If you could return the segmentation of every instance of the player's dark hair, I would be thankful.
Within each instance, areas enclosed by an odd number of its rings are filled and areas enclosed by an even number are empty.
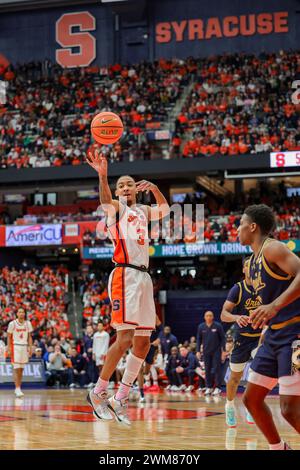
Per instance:
[[[132,179],[135,183],[135,180],[132,176],[128,175],[123,175],[119,177],[116,182],[116,188],[117,188],[119,181],[121,178],[128,178]]]
[[[23,310],[25,313],[25,319],[27,319],[27,313],[26,309],[22,306],[19,306],[15,314],[17,317],[17,312],[18,314],[19,310]]]
[[[256,223],[259,227],[263,235],[269,235],[274,230],[275,226],[275,216],[271,208],[263,203],[258,205],[252,205],[246,208],[244,212],[251,220],[252,222]]]

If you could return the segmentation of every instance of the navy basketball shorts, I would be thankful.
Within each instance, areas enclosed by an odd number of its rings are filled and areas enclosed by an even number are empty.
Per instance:
[[[238,334],[235,340],[233,349],[230,356],[230,370],[234,372],[242,372],[249,360],[253,357],[253,353],[257,347],[259,340],[259,336],[255,337],[248,337]]]
[[[266,331],[264,342],[260,347],[251,365],[248,382],[264,387],[270,390],[274,388],[279,383],[279,395],[300,396],[300,370],[295,366],[297,353],[299,357],[300,343],[300,326],[292,325],[292,327],[286,327],[279,330],[273,330],[270,328]]]

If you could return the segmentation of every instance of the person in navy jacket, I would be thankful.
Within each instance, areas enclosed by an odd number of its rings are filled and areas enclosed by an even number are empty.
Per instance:
[[[77,351],[75,347],[73,347],[71,351],[71,359],[72,367],[69,371],[70,378],[68,379],[71,381],[70,388],[74,388],[72,387],[75,386],[75,382],[79,382],[79,384],[82,388],[86,383],[86,379],[87,375],[86,376],[87,363],[86,359],[80,354]]]
[[[225,334],[221,323],[214,321],[214,314],[210,311],[206,311],[204,317],[205,321],[198,326],[197,337],[197,356],[200,360],[200,350],[203,349],[203,354],[205,366],[206,382],[206,390],[205,394],[208,395],[212,393],[216,395],[220,394],[221,390],[222,375],[221,372],[221,360],[222,350],[225,351]],[[215,390],[212,389],[215,384]]]
[[[179,361],[180,361],[179,365],[176,369],[176,371],[181,390],[191,391],[194,390],[194,380],[196,372],[195,371],[196,368],[199,367],[199,361],[196,357],[195,354],[184,347],[181,347],[180,350]],[[183,383],[183,381],[186,376],[188,379],[188,388]]]
[[[159,332],[159,336],[163,357],[165,358],[166,356],[169,357],[172,347],[177,346],[178,346],[178,341],[176,337],[171,333],[171,329],[169,326],[165,326],[163,331]]]
[[[180,358],[177,346],[173,346],[170,352],[170,355],[168,359],[165,371],[169,381],[169,386],[168,384],[167,390],[176,391],[179,389],[180,384],[176,370],[180,365]]]

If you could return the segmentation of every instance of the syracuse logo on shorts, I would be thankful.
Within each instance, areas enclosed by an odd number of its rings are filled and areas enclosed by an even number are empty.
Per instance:
[[[114,301],[113,299],[113,311],[116,311],[120,309],[120,301],[119,299],[115,299]]]

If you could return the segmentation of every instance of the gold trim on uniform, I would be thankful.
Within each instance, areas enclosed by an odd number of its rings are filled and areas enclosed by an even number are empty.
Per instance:
[[[280,275],[272,271],[270,267],[269,267],[265,258],[263,254],[262,255],[262,262],[265,269],[269,275],[273,278],[278,280],[289,281],[292,277],[291,275],[283,276]]]
[[[245,280],[243,280],[244,287],[247,292],[251,294],[252,294],[252,293],[247,284]]]
[[[239,291],[239,295],[237,303],[234,305],[237,306],[240,304],[242,296],[242,289],[241,282],[236,283],[238,284],[240,290]]]
[[[242,336],[251,337],[259,337],[261,336],[261,332],[259,333],[253,333],[255,334],[247,333],[238,333]]]
[[[296,316],[288,320],[275,324],[274,324],[269,327],[273,330],[277,330],[285,327],[299,322],[300,324],[300,316]]]

